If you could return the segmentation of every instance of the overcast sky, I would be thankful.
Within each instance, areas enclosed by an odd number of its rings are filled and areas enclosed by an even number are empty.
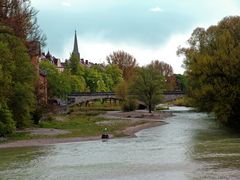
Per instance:
[[[137,60],[140,65],[145,65],[156,59],[163,61],[172,65],[175,73],[183,73],[182,62],[182,57],[177,57],[176,52],[178,46],[186,46],[186,42],[193,30],[197,27],[207,27],[218,23],[224,16],[240,15],[240,0],[32,0],[32,5],[39,11],[38,16],[38,22],[47,37],[47,46],[44,51],[49,50],[53,55],[59,58],[63,61],[68,58],[73,49],[73,42],[74,32],[76,29],[78,36],[78,42],[81,58],[87,59],[95,63],[105,62],[106,56],[117,50],[123,50],[133,55]]]

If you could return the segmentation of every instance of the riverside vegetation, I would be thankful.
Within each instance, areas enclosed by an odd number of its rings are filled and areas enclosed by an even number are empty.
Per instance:
[[[77,105],[70,108],[69,113],[60,115],[55,114],[49,115],[49,117],[45,120],[36,125],[29,130],[29,129],[18,131],[8,136],[8,142],[19,140],[41,139],[56,138],[63,138],[86,137],[95,137],[99,139],[103,129],[108,127],[108,131],[112,136],[117,137],[127,136],[129,135],[123,132],[128,128],[146,124],[150,122],[149,120],[138,118],[138,120],[133,120],[130,118],[125,118],[121,119],[121,117],[112,119],[107,118],[98,115],[104,114],[108,111],[112,111],[121,110],[119,104],[114,104],[110,105],[107,103],[103,104],[99,102],[97,102],[88,107],[82,107]],[[43,130],[47,128],[51,130],[52,129],[63,130],[67,132],[63,134],[59,133],[48,135],[41,134],[41,129]],[[40,133],[36,134],[31,133],[31,130],[36,130],[37,129]]]
[[[212,112],[215,114],[217,120],[228,126],[236,128],[240,128],[240,113],[239,109],[240,105],[240,51],[240,16],[233,16],[231,17],[226,17],[217,24],[206,29],[202,28],[197,28],[193,31],[192,35],[188,41],[189,47],[187,48],[180,48],[178,52],[186,57],[184,63],[186,70],[186,74],[188,81],[188,92],[192,105],[196,107],[201,111]]]

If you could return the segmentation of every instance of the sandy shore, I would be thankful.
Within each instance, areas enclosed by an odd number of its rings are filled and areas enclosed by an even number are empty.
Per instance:
[[[56,138],[40,139],[22,140],[16,141],[0,144],[0,149],[3,148],[9,148],[26,147],[40,146],[52,144],[64,143],[77,142],[88,141],[99,140],[102,138],[98,137],[78,137],[76,138]]]
[[[134,126],[127,127],[126,129],[122,130],[122,133],[130,137],[136,137],[135,133],[140,131],[144,129],[158,126],[168,124],[165,122],[161,120],[168,117],[172,115],[171,114],[167,114],[151,115],[152,119],[151,118],[141,114],[141,119],[140,117],[136,117],[134,116],[139,116],[139,112],[135,113],[131,113],[131,116],[127,113],[113,112],[109,112],[104,115],[105,118],[110,118],[108,119],[117,118],[132,120],[136,121],[139,120],[144,120],[147,122],[146,123]],[[27,147],[40,146],[52,144],[64,143],[77,142],[88,141],[101,140],[101,136],[94,136],[92,137],[85,137],[65,138],[51,138],[45,139],[47,138],[41,139],[20,140],[11,142],[3,143],[0,144],[0,148],[8,148]],[[114,138],[111,134],[109,138]],[[47,130],[43,130],[43,132],[45,131]]]

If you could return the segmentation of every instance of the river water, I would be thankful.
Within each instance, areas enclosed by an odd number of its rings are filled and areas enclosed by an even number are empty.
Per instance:
[[[0,150],[0,179],[18,179],[22,180],[29,179],[75,179],[90,180],[95,179],[106,180],[110,179],[119,180],[131,180],[184,179],[240,179],[240,136],[231,132],[217,124],[213,118],[204,113],[191,112],[186,108],[172,107],[170,110],[174,112],[174,116],[165,120],[170,124],[143,130],[136,134],[138,138],[132,138],[112,139],[106,142],[98,141],[71,143],[29,148],[3,149]]]

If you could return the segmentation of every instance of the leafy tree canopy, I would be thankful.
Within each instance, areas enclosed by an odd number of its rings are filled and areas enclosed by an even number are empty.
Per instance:
[[[204,28],[196,28],[193,32],[191,38],[188,40],[189,48],[180,48],[178,51],[179,54],[183,54],[185,56],[185,60],[184,64],[186,69],[186,73],[188,81],[189,91],[189,95],[192,99],[195,106],[202,110],[215,113],[217,119],[225,124],[233,126],[240,125],[240,113],[239,109],[240,105],[240,16],[235,16],[231,17],[227,17],[220,21],[217,26],[212,26],[205,30]]]
[[[1,0],[0,3],[0,27],[1,25],[0,31],[3,30],[6,32],[7,29],[8,33],[10,31],[5,27],[10,27],[10,30],[13,34],[14,35],[25,41],[32,41],[32,40],[41,42],[41,43],[44,47],[46,38],[43,34],[37,23],[37,17],[36,19],[37,12],[31,5],[31,4],[30,0]],[[3,26],[5,26],[4,30]]]
[[[173,73],[173,69],[171,65],[164,62],[162,61],[156,60],[151,62],[150,66],[160,73],[164,78],[165,86],[165,90],[170,91],[174,90],[176,87],[176,78]]]
[[[2,78],[0,78],[0,84],[2,85],[1,89],[0,100],[0,104],[5,104],[3,108],[4,112],[11,111],[13,119],[16,123],[17,127],[22,127],[30,123],[31,118],[30,114],[35,107],[35,95],[34,95],[36,76],[35,72],[26,48],[22,41],[18,38],[14,36],[7,33],[0,33],[0,50],[1,54],[0,61],[0,69]]]
[[[130,54],[126,52],[122,51],[117,51],[115,52],[114,52],[108,56],[107,57],[107,62],[110,64],[114,64],[118,66],[122,71],[124,80],[129,81],[132,77],[133,79],[134,73],[135,71],[137,66],[137,62],[135,58]]]
[[[40,68],[44,71],[46,72],[47,76],[46,75],[48,82],[48,93],[50,98],[56,97],[61,98],[63,99],[67,97],[67,95],[71,93],[71,86],[69,78],[66,74],[63,74],[58,71],[54,65],[47,61],[42,61],[40,65]]]
[[[132,94],[136,95],[136,98],[141,101],[145,103],[147,106],[150,114],[153,109],[154,109],[156,105],[160,103],[162,95],[161,95],[163,90],[164,82],[163,76],[154,68],[150,65],[149,66],[140,68],[139,69],[136,77],[131,85],[130,90],[130,94]]]

